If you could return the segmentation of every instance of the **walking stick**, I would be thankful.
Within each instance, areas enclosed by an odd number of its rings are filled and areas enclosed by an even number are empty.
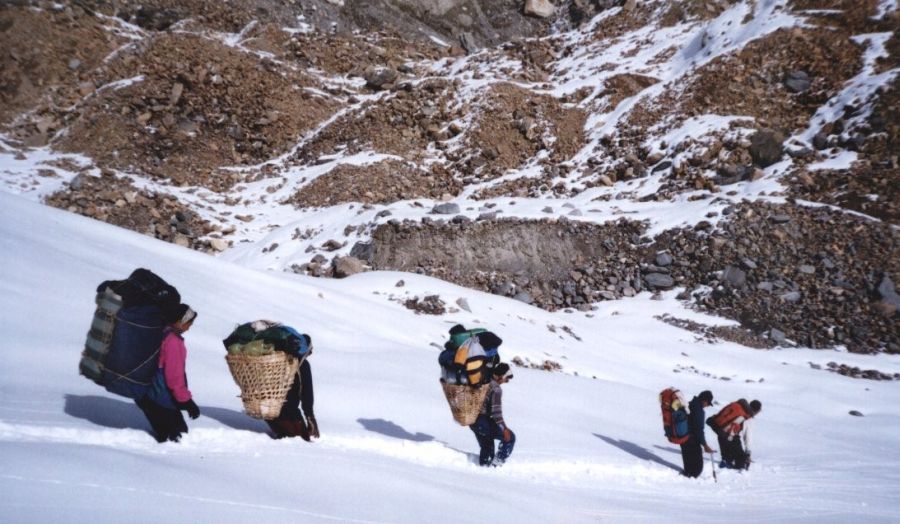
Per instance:
[[[715,483],[717,483],[717,478],[714,459],[714,452],[711,451],[710,453],[712,472],[714,479]]]

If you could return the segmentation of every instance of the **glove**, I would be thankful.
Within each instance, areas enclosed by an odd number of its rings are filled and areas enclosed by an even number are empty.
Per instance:
[[[512,438],[512,433],[508,427],[504,427],[502,431],[502,435],[503,437],[502,439],[504,443],[510,442]]]
[[[315,417],[313,415],[309,415],[306,417],[307,425],[310,437],[318,439],[320,436],[319,431]]]
[[[197,419],[200,415],[200,409],[193,400],[194,399],[189,399],[188,401],[178,404],[178,407],[187,411],[190,418],[193,419]]]
[[[704,444],[703,447],[704,447],[704,451],[708,453],[714,453],[717,451],[713,449],[707,444]]]

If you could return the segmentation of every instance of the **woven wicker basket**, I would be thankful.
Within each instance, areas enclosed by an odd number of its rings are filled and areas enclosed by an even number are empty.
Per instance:
[[[245,412],[251,417],[268,420],[277,418],[281,410],[300,363],[298,359],[281,352],[275,352],[269,355],[256,356],[244,355],[229,355],[225,357],[234,380],[240,388],[242,400]]]
[[[460,385],[452,385],[447,383],[442,379],[440,382],[452,413],[454,420],[461,425],[468,426],[475,422],[480,412],[489,388],[488,384],[478,386]]]

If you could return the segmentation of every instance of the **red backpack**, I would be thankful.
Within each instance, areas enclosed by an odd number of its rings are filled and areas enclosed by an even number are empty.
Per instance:
[[[712,425],[719,430],[725,431],[739,415],[745,419],[750,418],[749,414],[749,410],[745,408],[747,404],[746,400],[741,399],[725,406],[721,411],[711,418]]]
[[[663,420],[664,432],[669,441],[675,444],[683,444],[689,439],[690,435],[688,421],[688,414],[684,400],[680,391],[672,387],[663,390],[659,395]]]

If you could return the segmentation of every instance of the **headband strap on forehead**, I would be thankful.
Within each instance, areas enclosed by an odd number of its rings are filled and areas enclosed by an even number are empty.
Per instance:
[[[197,314],[194,310],[188,307],[181,319],[179,323],[186,324],[192,322],[196,318]]]

